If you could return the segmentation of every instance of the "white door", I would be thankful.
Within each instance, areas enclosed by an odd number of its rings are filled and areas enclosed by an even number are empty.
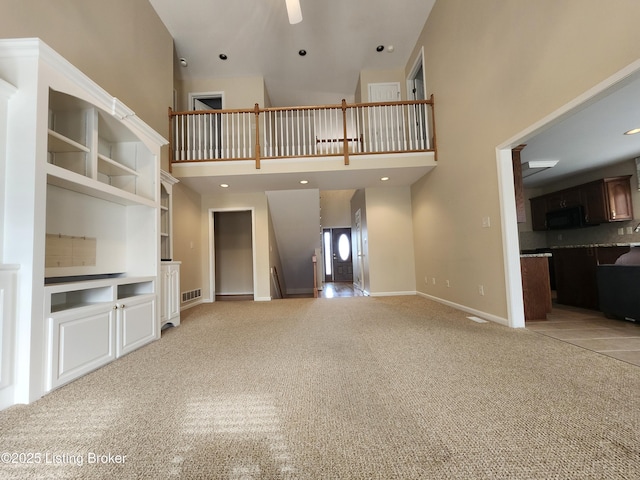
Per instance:
[[[401,99],[400,84],[399,82],[392,82],[390,83],[379,83],[369,84],[369,102],[389,102],[398,101]]]
[[[400,137],[399,126],[397,120],[397,107],[389,106],[378,106],[369,108],[369,130],[371,134],[369,146],[369,151],[377,152],[384,151],[392,151],[400,149]],[[401,100],[400,82],[393,82],[391,83],[381,83],[369,84],[369,102],[381,102],[385,103],[394,102]]]

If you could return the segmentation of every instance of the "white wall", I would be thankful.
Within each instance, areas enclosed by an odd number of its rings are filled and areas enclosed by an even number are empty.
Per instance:
[[[322,228],[347,227],[351,227],[351,198],[356,190],[326,190],[320,192],[320,206],[321,222]]]
[[[640,3],[630,1],[564,0],[509,1],[499,0],[445,0],[436,3],[404,70],[409,71],[416,56],[424,47],[427,94],[434,94],[437,132],[438,168],[412,186],[417,285],[421,292],[496,318],[507,319],[509,304],[505,274],[509,266],[505,263],[503,238],[516,232],[502,232],[500,183],[498,175],[496,147],[503,144],[604,80],[640,58]],[[437,278],[436,284],[424,284],[423,277]],[[489,229],[481,225],[485,216],[492,220]],[[484,285],[484,296],[479,293],[479,285]],[[452,282],[449,289],[444,282],[447,278]]]
[[[357,258],[354,266],[354,278],[360,277],[363,283],[362,288],[371,295],[387,295],[414,294],[416,290],[415,278],[411,196],[409,187],[379,187],[356,191],[352,197],[351,206],[353,241],[357,241],[355,233],[355,214],[358,208],[361,212],[361,221],[363,252],[363,270],[361,273]],[[358,251],[354,243],[354,254]]]
[[[271,215],[283,270],[282,275],[285,280],[287,294],[305,294],[313,292],[313,270],[312,257],[320,246],[320,194],[318,189],[299,189],[293,190],[267,192],[269,211]]]
[[[374,295],[395,294],[410,294],[415,293],[415,267],[410,187],[379,187],[366,189],[366,199],[370,280],[370,293]]]

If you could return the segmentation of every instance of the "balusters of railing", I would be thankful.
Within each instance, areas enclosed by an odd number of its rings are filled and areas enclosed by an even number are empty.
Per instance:
[[[177,113],[170,111],[171,162],[256,158],[256,168],[260,168],[260,159],[293,156],[344,155],[345,164],[349,164],[350,156],[354,154],[434,150],[435,138],[435,126],[432,97],[429,101],[376,103],[348,105],[344,99],[340,105],[260,109],[256,104],[252,110],[203,111]]]
[[[273,135],[272,122],[273,112],[268,112],[264,115],[265,129],[265,156],[273,156]]]

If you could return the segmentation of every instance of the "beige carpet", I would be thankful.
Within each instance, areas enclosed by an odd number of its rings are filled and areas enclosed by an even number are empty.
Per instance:
[[[536,333],[471,321],[461,312],[418,297],[297,299],[268,302],[220,302],[184,311],[182,326],[164,331],[162,339],[62,388],[29,406],[17,406],[0,413],[0,451],[26,453],[40,464],[0,464],[0,478],[167,479],[625,479],[640,478],[640,368]]]

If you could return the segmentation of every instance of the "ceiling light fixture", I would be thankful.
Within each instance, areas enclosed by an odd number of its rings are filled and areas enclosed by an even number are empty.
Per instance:
[[[385,49],[384,45],[378,45],[376,48],[377,53],[378,52],[381,52],[385,50]]]
[[[300,5],[299,0],[285,0],[286,4],[287,12],[290,24],[296,24],[302,22],[302,14]]]
[[[306,50],[302,49],[300,50],[298,51],[300,52],[298,52],[300,56],[306,56],[307,52]]]
[[[522,165],[522,173],[523,179],[533,175],[544,171],[547,169],[555,167],[559,162],[558,160],[531,160],[533,161],[524,162]]]
[[[309,183],[308,180],[301,180],[300,183],[301,184],[305,185]]]
[[[222,60],[227,60],[228,58],[229,57],[225,54],[223,53],[219,55],[219,58]]]
[[[631,135],[635,134],[640,133],[640,128],[634,128],[624,133],[624,135]]]
[[[389,177],[385,176],[386,177],[381,177],[381,179],[379,180],[384,181],[388,181],[389,179]]]
[[[179,61],[182,67],[186,67],[188,66],[188,62],[187,62],[186,58],[183,57],[179,59]]]
[[[220,187],[224,188],[228,188],[230,186],[227,184],[223,183],[219,185],[221,186]]]

